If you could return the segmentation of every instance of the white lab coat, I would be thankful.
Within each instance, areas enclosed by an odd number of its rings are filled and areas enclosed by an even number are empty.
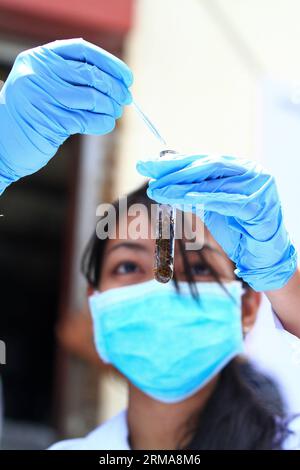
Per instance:
[[[94,430],[85,437],[81,438],[65,440],[52,445],[48,450],[130,450],[128,442],[127,412],[124,410]]]
[[[245,347],[247,356],[256,369],[269,376],[277,385],[287,408],[287,412],[292,415],[300,414],[300,339],[285,330],[277,317],[272,311],[271,304],[265,295],[263,295],[256,322],[252,331],[246,336]]]
[[[293,415],[300,414],[300,340],[293,335],[285,331],[277,318],[273,313],[268,300],[264,295],[253,331],[246,337],[246,354],[258,369],[270,376],[277,384],[284,400],[289,414]],[[50,447],[50,450],[129,450],[128,437],[127,414],[125,410],[100,426],[83,438],[72,439],[59,442]],[[284,446],[285,450],[300,450],[300,416],[291,421],[290,426],[292,433],[285,442]]]
[[[49,450],[130,450],[128,439],[127,412],[124,410],[98,427],[86,436],[82,438],[71,439],[62,441],[55,444],[50,447]],[[291,423],[290,430],[294,432],[286,441],[284,447],[285,450],[300,450],[300,417]]]

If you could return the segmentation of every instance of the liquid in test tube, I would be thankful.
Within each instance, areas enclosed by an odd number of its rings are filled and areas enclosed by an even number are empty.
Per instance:
[[[176,209],[167,204],[158,204],[157,208],[155,237],[156,236],[154,267],[154,276],[157,281],[162,283],[166,283],[172,280],[174,269],[175,232]],[[160,157],[170,154],[176,154],[177,152],[170,150],[165,150],[160,153]]]

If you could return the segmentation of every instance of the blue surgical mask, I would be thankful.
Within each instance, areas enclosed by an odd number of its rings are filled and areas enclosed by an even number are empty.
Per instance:
[[[202,282],[196,283],[199,294],[199,303],[192,297],[188,283],[179,281],[179,294],[175,288],[174,283],[162,284],[152,280],[142,283],[108,290],[102,293],[94,293],[89,300],[93,319],[95,343],[98,353],[104,361],[113,365],[137,387],[145,393],[157,400],[168,403],[179,402],[194,394],[208,382],[235,356],[243,351],[243,343],[241,319],[241,302],[242,286],[240,281],[233,281],[224,284],[230,296],[215,282]]]

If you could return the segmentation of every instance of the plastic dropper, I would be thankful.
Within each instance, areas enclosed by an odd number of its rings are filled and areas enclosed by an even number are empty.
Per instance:
[[[157,129],[147,116],[144,113],[134,99],[132,102],[132,104],[137,112],[149,129],[160,142],[165,146],[166,146],[166,142],[160,134]]]

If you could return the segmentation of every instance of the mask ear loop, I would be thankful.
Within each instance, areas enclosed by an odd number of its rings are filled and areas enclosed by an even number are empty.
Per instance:
[[[243,296],[247,291],[247,289],[242,285],[241,292]]]
[[[240,298],[242,298],[242,297],[247,291],[247,289],[244,284],[244,281],[239,278],[236,277],[233,282],[237,282],[240,286],[241,290],[241,294]]]
[[[241,285],[241,294],[244,295],[247,291],[247,287],[245,287],[245,281],[242,281],[244,280],[240,278],[235,275],[235,281],[238,281]]]
[[[94,289],[93,292],[88,295],[88,298],[94,297],[100,295],[101,293],[98,289]]]

